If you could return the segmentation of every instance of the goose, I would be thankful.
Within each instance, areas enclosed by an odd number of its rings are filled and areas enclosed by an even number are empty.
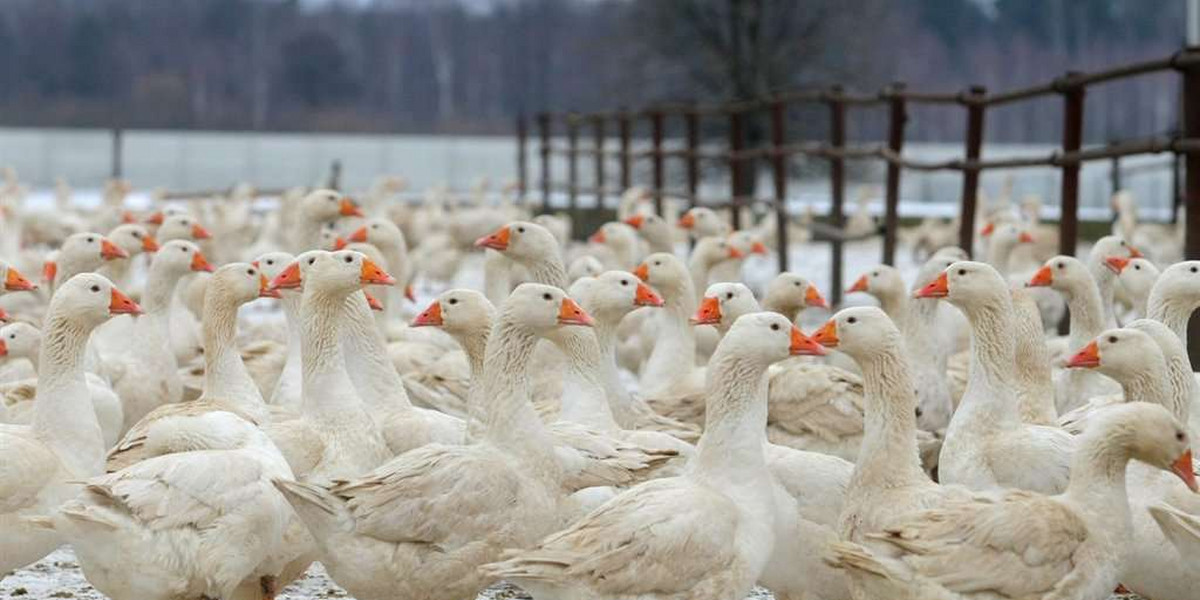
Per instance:
[[[593,277],[597,276],[605,271],[605,267],[595,256],[589,255],[581,255],[574,260],[568,265],[567,274],[567,279],[571,284],[582,278],[587,277]]]
[[[648,253],[665,252],[672,253],[674,249],[673,233],[670,224],[660,216],[652,213],[648,214],[643,213],[630,216],[622,221],[635,229],[640,239],[644,241],[648,249]]]
[[[524,380],[537,343],[570,326],[587,326],[592,319],[559,288],[527,282],[518,286],[500,309],[487,343],[482,380],[471,388],[471,403],[482,403],[485,422],[480,436],[468,445],[431,444],[403,454],[362,477],[330,486],[281,480],[276,482],[317,540],[321,561],[334,581],[359,600],[390,599],[398,596],[446,600],[470,597],[493,580],[476,568],[497,559],[504,548],[527,547],[564,526],[577,511],[547,432],[529,402]]]
[[[178,239],[199,242],[213,238],[211,232],[206,228],[194,217],[185,212],[165,216],[161,221],[155,234],[157,241],[161,243]]]
[[[739,257],[723,261],[714,266],[709,275],[709,282],[732,281],[743,281],[743,269],[745,261],[752,256],[764,256],[768,254],[768,250],[766,246],[761,240],[758,233],[753,230],[739,230],[731,233],[726,239],[730,246],[738,251]]]
[[[508,552],[505,561],[483,566],[486,575],[515,582],[537,598],[586,597],[590,598],[687,597],[742,598],[765,570],[775,543],[775,511],[771,477],[765,460],[765,371],[770,364],[794,354],[822,352],[781,315],[766,313],[745,316],[734,325],[713,356],[709,393],[711,408],[708,427],[699,444],[693,466],[682,476],[646,482],[614,498],[568,528],[545,539],[531,549]]]
[[[57,290],[62,283],[81,273],[96,271],[107,261],[129,258],[128,254],[110,240],[98,234],[84,232],[68,236],[53,258],[46,261],[43,267],[43,277],[50,285],[51,290]]]
[[[698,240],[707,237],[725,238],[730,232],[730,226],[712,209],[705,207],[693,207],[685,212],[676,223],[678,227],[687,231],[689,235]]]
[[[1178,576],[1200,566],[1200,560],[1182,551],[1187,547],[1173,544],[1156,521],[1149,509],[1162,505],[1164,510],[1194,520],[1200,517],[1200,499],[1172,477],[1139,463],[1130,463],[1127,473],[1129,501],[1132,518],[1131,539],[1128,543],[1128,556],[1121,571],[1121,583],[1145,597],[1170,600],[1183,600],[1195,594],[1188,578]],[[1096,369],[1112,377],[1123,386],[1126,402],[1144,402],[1158,404],[1169,410],[1180,422],[1186,424],[1190,415],[1191,385],[1176,389],[1169,374],[1163,348],[1169,348],[1172,356],[1182,356],[1183,350],[1180,343],[1164,325],[1150,320],[1134,322],[1129,328],[1106,330],[1071,359],[1068,365],[1079,368]],[[1093,411],[1087,421],[1091,425],[1117,404]]]
[[[737,247],[724,238],[712,237],[704,237],[698,239],[688,259],[688,270],[691,276],[694,290],[698,293],[706,288],[712,278],[712,272],[717,266],[736,261],[739,269],[744,255]]]
[[[1072,436],[1061,429],[1021,423],[1016,405],[1017,393],[1014,379],[1015,359],[1015,341],[1012,335],[1014,314],[1011,296],[1006,282],[994,268],[982,263],[959,261],[950,266],[933,282],[914,294],[919,298],[942,298],[961,310],[970,322],[972,333],[971,362],[969,380],[961,402],[947,429],[939,459],[939,477],[942,482],[960,484],[979,491],[1006,486],[1051,494],[1066,488],[1074,442]]]
[[[1070,484],[1064,493],[1052,497],[1025,491],[1009,491],[995,497],[971,499],[907,515],[881,531],[869,533],[862,544],[842,542],[831,548],[835,562],[859,576],[872,579],[893,598],[1088,600],[1107,597],[1117,584],[1126,553],[1125,542],[1130,533],[1130,512],[1126,495],[1126,466],[1132,458],[1177,475],[1193,490],[1198,489],[1188,448],[1189,438],[1182,425],[1160,406],[1134,402],[1115,409],[1084,437],[1074,459]]]
[[[301,363],[301,329],[299,316],[301,295],[296,289],[277,290],[285,317],[288,334],[285,362],[279,377],[270,395],[265,398],[269,405],[281,407],[291,412],[298,413],[301,406],[301,382],[302,378]],[[295,261],[295,257],[287,252],[269,252],[258,257],[252,264],[259,268],[265,278],[269,281],[273,280]]]
[[[531,282],[565,288],[567,284],[566,271],[562,261],[558,241],[550,230],[539,224],[522,221],[516,221],[500,228],[488,235],[476,240],[475,246],[496,251],[527,270]]]
[[[386,267],[397,279],[399,285],[389,287],[384,297],[385,319],[391,322],[401,321],[401,310],[405,299],[412,299],[413,293],[410,283],[412,278],[411,267],[405,237],[400,228],[387,219],[371,218],[349,236],[349,242],[368,243],[378,248],[386,263]]]
[[[62,541],[59,535],[28,522],[30,517],[46,516],[78,490],[77,480],[104,473],[104,441],[92,407],[83,368],[84,353],[91,330],[115,314],[137,314],[141,309],[101,275],[83,272],[62,283],[48,306],[38,370],[39,382],[32,421],[29,425],[0,425],[0,546],[0,572],[8,572],[36,561],[53,551]]]
[[[1194,311],[1200,307],[1200,261],[1184,261],[1172,265],[1164,269],[1151,290],[1147,303],[1147,316],[1168,326],[1185,344],[1187,339],[1187,328],[1188,322]]]
[[[144,253],[153,253],[158,250],[159,244],[143,225],[132,223],[125,223],[112,229],[106,237],[129,255],[130,260],[108,262],[98,271],[123,289],[128,289],[131,283],[131,267],[137,255]]]
[[[656,253],[651,255],[635,269],[634,274],[662,295],[666,304],[655,322],[655,344],[642,369],[639,389],[646,401],[657,413],[685,422],[702,425],[704,418],[704,369],[695,367],[695,339],[689,320],[697,310],[697,300],[692,277],[681,261],[672,254]]]
[[[153,440],[151,434],[186,440],[194,433],[186,426],[194,423],[200,426],[205,422],[176,419],[170,422],[176,427],[156,426],[155,422],[168,417],[196,416],[219,410],[236,414],[255,424],[264,424],[270,419],[270,415],[235,346],[238,307],[260,296],[271,297],[265,278],[254,266],[247,263],[230,263],[214,271],[206,296],[204,310],[205,365],[203,393],[196,400],[159,406],[148,413],[129,429],[121,440],[107,455],[107,469],[114,472],[152,456],[156,449],[175,447],[179,442]],[[165,247],[179,242],[168,242]]]
[[[325,224],[332,223],[342,217],[364,217],[363,213],[351,199],[334,190],[326,189],[318,189],[310,192],[301,199],[296,216],[298,220],[297,227],[293,232],[290,250],[296,253],[302,252],[317,246],[320,240],[320,236]]]
[[[605,248],[610,262],[605,266],[610,269],[629,269],[635,266],[640,258],[640,253],[638,249],[638,233],[632,226],[619,221],[604,223],[599,229],[588,238],[589,243]]]
[[[1130,259],[1118,256],[1106,258],[1107,265],[1117,272],[1119,300],[1122,300],[1133,319],[1147,318],[1149,294],[1162,271],[1147,258],[1136,258]]]
[[[88,371],[85,376],[93,408],[104,439],[105,448],[111,448],[118,440],[123,429],[122,400],[102,378]],[[38,370],[42,337],[41,331],[29,323],[16,322],[0,327],[0,357],[7,356],[10,360],[22,358],[28,360],[36,374]],[[4,422],[16,424],[28,424],[33,417],[38,379],[34,377],[11,382],[0,388],[4,396],[4,402],[9,404]]]
[[[301,305],[302,407],[300,418],[270,424],[265,429],[287,459],[298,479],[323,483],[360,475],[384,463],[391,454],[376,422],[367,411],[345,366],[345,353],[337,342],[344,318],[344,306],[348,297],[361,290],[363,285],[388,285],[396,283],[393,278],[360,253],[345,250],[336,252],[312,251],[302,254],[270,283],[270,289],[296,288],[302,284],[301,262],[305,264]]]
[[[285,459],[261,430],[233,413],[215,411],[196,417],[207,422],[202,429],[215,435],[202,443],[210,449],[181,452],[167,452],[110,474],[88,480],[79,496],[66,502],[53,518],[53,528],[70,543],[88,581],[103,594],[116,600],[170,600],[201,597],[273,599],[279,587],[278,574],[283,570],[289,507],[271,481],[292,478]],[[153,427],[174,427],[171,421],[183,417],[167,417],[156,422]]]
[[[767,285],[762,302],[762,310],[780,313],[794,322],[799,319],[799,313],[808,308],[819,308],[828,309],[829,305],[815,284],[799,274],[785,271],[778,274]]]

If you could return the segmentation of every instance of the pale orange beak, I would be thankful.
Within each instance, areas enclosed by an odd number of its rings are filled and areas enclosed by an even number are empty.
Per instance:
[[[288,289],[295,289],[300,288],[302,284],[302,280],[299,262],[293,262],[274,278],[268,287],[273,290]]]
[[[344,249],[348,244],[345,238],[339,236],[335,237],[334,244],[334,250],[336,251]]]
[[[685,229],[690,229],[694,227],[696,220],[694,214],[689,212],[684,214],[678,221],[678,226]]]
[[[1114,256],[1106,258],[1106,265],[1110,270],[1119,275],[1129,263],[1130,259],[1124,257]]]
[[[27,279],[15,268],[9,266],[5,279],[4,286],[7,291],[29,291],[37,289],[37,285]]]
[[[111,315],[125,314],[136,315],[142,314],[142,310],[140,306],[124,294],[114,287],[111,291],[111,297],[109,309]]]
[[[1043,266],[1034,274],[1028,283],[1028,287],[1047,287],[1051,285],[1053,281],[1053,274],[1051,268],[1048,266]]]
[[[606,236],[602,228],[593,234],[589,237],[589,241],[594,243],[598,243],[602,244],[606,242]]]
[[[8,356],[7,344],[0,338],[0,357]],[[5,321],[7,321],[7,314],[3,315]]]
[[[839,343],[836,321],[830,318],[816,333],[811,339],[822,346],[829,348],[836,348]]]
[[[632,227],[636,229],[640,229],[645,220],[644,216],[639,214],[626,218],[623,222]]]
[[[660,307],[664,305],[664,299],[659,295],[645,283],[639,282],[636,289],[634,304],[637,306],[643,306]]]
[[[851,287],[847,289],[847,293],[865,292],[869,292],[869,283],[866,275],[861,275]]]
[[[631,272],[641,280],[647,282],[649,277],[648,266],[646,263],[642,263],[636,268]]]
[[[738,259],[742,258],[746,255],[736,247],[732,245],[729,246],[728,259]]]
[[[149,216],[145,219],[145,223],[149,224],[158,225],[162,225],[165,217],[163,211],[156,211]]]
[[[101,248],[100,252],[103,259],[109,260],[128,258],[128,253],[118,246],[114,244],[106,238],[102,238],[100,242]]]
[[[367,302],[370,309],[374,311],[384,311],[384,306],[380,300],[369,293],[363,291]]]
[[[559,324],[566,325],[593,326],[593,322],[592,318],[575,301],[568,297],[564,297],[560,306],[560,311],[558,317]]]
[[[364,259],[361,269],[361,276],[360,281],[363,284],[378,285],[394,285],[397,281],[384,271],[375,263],[369,259]]]
[[[214,270],[213,266],[209,263],[204,255],[200,252],[196,252],[193,256],[190,264],[190,268],[192,271],[203,272],[213,272]]]
[[[409,284],[405,286],[404,293],[405,298],[412,302],[416,302],[415,294],[412,286],[413,285]]]
[[[764,255],[768,254],[768,250],[764,243],[760,241],[756,241],[752,243],[751,249],[751,253],[755,254]]]
[[[1189,448],[1172,466],[1172,472],[1182,479],[1189,489],[1194,492],[1200,493],[1200,487],[1198,485],[1193,464],[1193,454]]]
[[[121,220],[123,224],[130,224],[136,222],[136,219],[132,212],[128,211],[123,211],[121,216]]]
[[[349,239],[353,242],[360,243],[364,243],[368,241],[368,231],[366,225],[358,229],[352,233]]]
[[[10,316],[8,312],[2,308],[0,308],[0,323],[8,323],[10,320]],[[7,351],[6,347],[5,349],[6,353]]]
[[[802,333],[800,329],[793,325],[791,329],[791,341],[789,349],[790,355],[808,355],[821,356],[827,353],[824,347],[813,339],[806,336]]]
[[[434,326],[439,327],[443,325],[442,311],[440,301],[434,300],[427,309],[418,315],[411,323],[411,327],[430,326]]]
[[[488,248],[499,251],[505,251],[508,247],[511,234],[510,230],[508,226],[504,226],[491,234],[480,238],[473,244],[477,247]]]
[[[1100,366],[1101,362],[1098,345],[1095,341],[1092,341],[1079,352],[1072,356],[1065,365],[1069,368],[1095,368]]]
[[[1144,256],[1142,252],[1132,245],[1128,245],[1129,255],[1130,258],[1143,258]]]
[[[199,240],[208,239],[212,238],[211,233],[204,227],[197,223],[193,225],[191,231],[193,238]]]
[[[696,313],[690,318],[690,322],[694,325],[719,325],[722,315],[718,298],[712,297],[704,297],[701,302]]]
[[[278,299],[282,297],[279,291],[271,288],[268,280],[265,275],[260,270],[259,277],[259,298],[271,298]]]
[[[1032,243],[1035,241],[1034,237],[1030,233],[1026,231],[1021,231],[1018,237],[1018,243]]]
[[[42,273],[42,277],[45,282],[50,283],[54,281],[57,273],[57,262],[50,260],[48,260],[43,263]]]
[[[364,214],[354,201],[348,197],[344,197],[340,200],[339,207],[339,214],[342,216],[350,216],[363,217]]]
[[[810,283],[805,295],[805,302],[809,307],[828,308],[828,304],[815,285]]]
[[[159,245],[156,240],[153,236],[147,235],[142,240],[142,251],[152,253],[159,250]]]
[[[995,230],[995,226],[993,222],[987,222],[983,228],[980,233],[982,237],[987,237],[991,235]]]
[[[947,297],[949,293],[948,282],[948,276],[944,271],[937,279],[926,286],[917,291],[914,297],[919,298],[942,298]]]

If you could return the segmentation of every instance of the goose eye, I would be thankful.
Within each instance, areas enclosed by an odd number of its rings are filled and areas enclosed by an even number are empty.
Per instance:
[[[141,238],[141,234],[138,232],[134,231],[133,233],[132,231],[132,236],[137,239],[139,239]]]
[[[846,320],[849,324],[853,324],[857,322],[857,318],[855,317],[850,317]]]
[[[1063,263],[1058,263],[1056,266],[1056,268],[1060,269],[1060,270],[1065,268],[1065,264]]]
[[[1182,431],[1177,431],[1175,435],[1176,440],[1181,442],[1185,440],[1186,436],[1185,433],[1181,432]]]
[[[457,304],[458,300],[456,298],[452,298],[448,300],[448,304],[453,305]]]
[[[1118,338],[1115,336],[1111,336],[1107,339],[1110,344],[1118,342]]]
[[[378,229],[378,224],[372,224],[371,227],[371,229]]]
[[[777,331],[781,328],[780,327],[778,323],[774,323],[770,326],[773,331]]]
[[[543,299],[548,301],[552,300],[552,298],[551,294],[547,293],[543,294]]]
[[[654,266],[660,266],[662,262],[658,261],[653,262]],[[1195,272],[1195,268],[1193,268],[1193,272]]]
[[[518,233],[523,233],[525,232],[525,228],[523,227],[518,227],[518,230],[517,228]]]
[[[800,282],[798,281],[794,282],[793,283],[794,286],[798,287],[800,286]]]
[[[958,275],[963,276],[968,272],[964,269],[959,269],[958,271]]]
[[[315,261],[315,257],[308,259],[308,264],[310,265],[314,264]]]
[[[94,238],[90,237],[86,239],[88,243],[92,243],[96,240]]]
[[[100,291],[100,286],[98,285],[92,285],[89,290],[95,293],[101,292]]]
[[[732,292],[727,292],[726,297],[727,301],[729,299],[732,299],[734,295]]]
[[[1198,271],[1197,267],[1194,266],[1190,268],[1190,272],[1193,273],[1197,273]]]
[[[247,275],[253,276],[255,273],[253,269],[249,269],[245,272],[247,272]]]
[[[345,262],[348,263],[354,262],[353,261],[353,257],[351,256],[346,256],[345,258]]]
[[[873,277],[877,277],[879,276],[879,272],[877,271],[875,272],[873,272],[872,275]]]
[[[914,408],[914,413],[917,418],[920,418],[923,414],[923,410],[919,407]]]
[[[274,261],[272,259],[268,259],[266,262],[267,265],[274,265]]]
[[[15,334],[10,334],[9,337],[9,339],[14,339],[16,338]]]
[[[1134,268],[1136,270],[1140,270],[1140,265],[1136,265],[1135,263]]]
[[[627,286],[629,285],[629,281],[624,279],[620,281],[620,284],[623,286]]]

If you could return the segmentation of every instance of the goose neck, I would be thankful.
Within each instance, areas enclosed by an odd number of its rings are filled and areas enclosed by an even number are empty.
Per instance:
[[[84,369],[85,352],[91,329],[63,315],[54,314],[53,310],[44,327],[39,359],[38,382],[31,426],[37,436],[48,443],[76,475],[88,475],[103,472],[104,450],[103,435],[91,404]]]
[[[266,416],[261,394],[245,366],[236,343],[238,306],[217,283],[209,286],[203,308],[203,323],[205,374],[203,398],[228,404],[258,419]]]
[[[1089,261],[1088,269],[1091,274],[1095,284],[1099,306],[1098,318],[1102,320],[1104,329],[1117,326],[1114,305],[1114,300],[1116,281],[1116,275],[1101,261]]]
[[[888,289],[882,290],[877,294],[877,298],[880,304],[881,309],[895,322],[897,326],[902,328],[907,320],[909,315],[909,302],[907,296],[902,287],[898,289]]]
[[[1015,341],[1011,300],[1006,293],[996,295],[986,302],[972,304],[964,307],[972,330],[970,374],[959,410],[964,412],[964,419],[970,419],[968,415],[985,417],[995,424],[1013,424],[1017,422],[1013,402],[1016,396],[1014,384],[1015,356]]]
[[[768,294],[763,300],[762,305],[762,310],[776,313],[782,315],[791,321],[795,321],[798,314],[804,307],[799,303],[773,295]]]
[[[477,384],[471,386],[470,402],[480,407],[484,414],[484,436],[495,441],[514,442],[545,436],[545,430],[528,400],[527,376],[533,352],[539,340],[536,335],[506,318],[501,317],[494,327],[485,350],[485,357]]]
[[[928,480],[921,466],[917,441],[917,423],[915,413],[917,402],[914,385],[907,365],[897,342],[890,347],[857,360],[863,372],[864,394],[864,426],[863,441],[853,480],[869,481],[887,487]]]
[[[287,291],[282,294],[281,302],[285,318],[288,333],[287,354],[282,372],[271,397],[271,403],[284,405],[293,408],[299,409],[300,389],[302,376],[301,365],[301,338],[299,320],[299,309],[300,299],[299,295],[293,292]]]
[[[1071,476],[1065,494],[1068,498],[1085,507],[1095,514],[1104,514],[1106,518],[1118,526],[1129,521],[1129,508],[1126,487],[1126,469],[1131,456],[1122,441],[1112,437],[1093,436],[1083,442],[1076,451],[1072,461]]]
[[[690,468],[703,476],[741,480],[758,475],[765,470],[765,457],[767,406],[766,398],[768,387],[766,365],[761,362],[729,352],[722,352],[720,346],[709,365],[706,389],[706,417],[705,430],[697,446],[696,455]]]
[[[1147,313],[1149,318],[1159,321],[1168,326],[1179,338],[1183,343],[1187,343],[1187,326],[1192,314],[1200,304],[1200,299],[1193,300],[1174,297],[1164,291],[1161,284],[1164,278],[1160,276],[1160,283],[1152,288],[1148,301]]]
[[[541,256],[534,260],[522,261],[522,265],[528,270],[532,281],[538,283],[557,287],[561,289],[566,289],[568,280],[566,270],[557,252],[551,255]]]
[[[567,358],[567,371],[564,380],[560,419],[585,425],[603,431],[610,431],[619,429],[608,403],[605,386],[601,382],[602,360],[600,348],[595,334],[588,328],[568,327],[558,337],[557,344]]]
[[[384,410],[402,410],[411,408],[411,403],[406,393],[402,380],[389,360],[386,344],[362,292],[355,292],[345,299],[343,311],[343,326],[341,332],[341,343],[347,357],[346,367],[365,405]]]
[[[318,419],[326,418],[337,420],[342,416],[359,408],[360,400],[355,392],[355,387],[348,374],[339,341],[340,323],[347,294],[322,290],[315,287],[305,292],[301,302],[302,324],[302,405],[305,415]]]
[[[152,263],[142,300],[142,305],[146,314],[166,314],[170,307],[171,299],[177,284],[183,274],[165,266]]]
[[[689,317],[694,314],[698,303],[689,280],[682,285],[672,288],[664,286],[661,290],[664,296],[665,304],[659,317],[659,329],[660,335],[643,370],[641,380],[644,386],[645,393],[653,395],[669,389],[672,383],[684,377],[694,369],[695,339]]]
[[[1097,283],[1091,277],[1088,282],[1079,282],[1065,289],[1063,293],[1066,298],[1071,319],[1069,338],[1070,347],[1074,349],[1081,348],[1106,329],[1102,298]]]
[[[616,356],[617,324],[602,318],[597,320],[594,330],[599,356],[599,374],[606,393],[611,413],[615,421],[624,427],[628,427],[634,423],[635,417],[633,399],[628,391],[621,381]]]

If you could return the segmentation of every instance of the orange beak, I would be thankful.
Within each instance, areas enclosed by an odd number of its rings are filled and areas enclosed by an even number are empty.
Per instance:
[[[728,259],[738,259],[742,258],[746,255],[733,245],[729,245]]]
[[[606,242],[606,236],[602,228],[593,234],[589,237],[589,241],[594,243],[598,243],[602,244]]]
[[[988,237],[994,232],[995,226],[993,222],[987,222],[983,228],[980,233],[982,237]]]
[[[159,245],[156,240],[153,236],[147,235],[142,240],[142,247],[143,251],[151,253],[155,252],[159,250]]]
[[[810,283],[810,284],[806,291],[805,298],[806,304],[811,307],[828,308],[828,304],[815,285]]]
[[[768,250],[764,243],[760,241],[754,241],[751,247],[751,253],[755,254],[764,255],[768,254]]]
[[[836,348],[839,343],[836,321],[830,318],[817,332],[811,339],[821,345],[828,348]]]
[[[664,305],[664,299],[646,284],[639,282],[636,290],[634,304],[637,306],[645,306],[660,307]]]
[[[348,244],[345,238],[339,236],[335,237],[334,244],[334,250],[336,251],[344,249]]]
[[[191,231],[193,238],[199,240],[208,239],[212,238],[211,233],[198,223],[193,225]]]
[[[1129,258],[1143,258],[1144,256],[1142,252],[1135,247],[1131,245],[1128,246],[1129,254]]]
[[[1043,266],[1035,273],[1028,283],[1028,287],[1047,287],[1051,285],[1053,281],[1053,276],[1051,268],[1048,266]]]
[[[299,262],[293,262],[274,278],[268,287],[273,290],[288,289],[296,289],[301,287],[302,280]]]
[[[428,308],[417,316],[411,323],[411,327],[430,326],[435,326],[439,327],[443,325],[442,311],[440,301],[435,300]]]
[[[914,297],[919,298],[942,298],[947,297],[949,293],[948,282],[948,276],[944,271],[935,281],[922,288],[916,293]]]
[[[360,243],[364,243],[368,241],[368,231],[366,225],[358,229],[352,233],[349,239],[353,242]]]
[[[124,258],[128,258],[128,253],[114,244],[106,238],[102,238],[100,242],[101,246],[100,252],[103,259],[107,260],[111,260]]]
[[[477,247],[488,248],[499,251],[505,251],[508,247],[511,234],[510,230],[508,226],[504,226],[491,234],[480,238],[473,244]]]
[[[1095,341],[1092,341],[1079,352],[1072,356],[1065,365],[1069,368],[1095,368],[1101,365],[1101,360],[1098,345]]]
[[[10,315],[2,308],[0,308],[0,323],[8,323],[10,320]],[[7,350],[5,347],[5,353]]]
[[[50,260],[48,260],[43,263],[42,273],[42,277],[45,282],[50,283],[54,281],[57,273],[57,262]]]
[[[271,288],[268,280],[265,275],[260,270],[259,277],[259,298],[273,298],[278,299],[282,297],[279,291]]]
[[[696,313],[689,321],[694,325],[719,325],[722,315],[718,299],[714,297],[704,297],[701,302]]]
[[[339,207],[339,214],[342,216],[350,216],[363,217],[364,214],[354,201],[348,197],[344,197],[340,200]]]
[[[857,279],[853,286],[847,289],[847,293],[868,292],[869,288],[869,283],[866,275],[864,274]]]
[[[642,263],[636,268],[631,272],[641,280],[647,282],[649,277],[648,266],[646,263]]]
[[[364,293],[367,302],[370,309],[374,311],[383,311],[384,307],[382,303],[379,299],[372,295],[364,291]]]
[[[165,217],[163,211],[156,211],[146,218],[145,222],[148,224],[158,225],[162,225]]]
[[[1114,256],[1106,258],[1106,265],[1110,270],[1119,275],[1129,263],[1130,259],[1124,257]]]
[[[696,220],[694,214],[689,212],[684,214],[678,221],[678,226],[685,229],[690,229],[694,227]]]
[[[196,252],[193,256],[190,264],[190,268],[192,271],[203,272],[213,272],[214,270],[213,266],[209,263],[204,255],[200,252]]]
[[[1018,243],[1033,243],[1035,240],[1033,236],[1027,231],[1021,231],[1018,237]]]
[[[112,315],[124,314],[137,315],[143,314],[140,306],[114,287],[111,292],[111,297],[109,309]]]
[[[1189,448],[1172,466],[1172,472],[1182,479],[1189,489],[1194,492],[1200,493],[1200,487],[1198,485],[1193,464],[1193,457],[1192,452]]]
[[[413,285],[409,284],[405,286],[404,293],[405,298],[412,302],[416,302],[415,294],[412,286]]]
[[[626,218],[623,222],[632,227],[639,230],[644,222],[645,218],[644,216],[639,214]]]
[[[2,340],[0,340],[0,357],[8,356],[7,344]],[[5,321],[7,320],[7,314],[4,315]]]
[[[558,317],[559,324],[566,325],[592,326],[593,322],[592,318],[575,301],[568,297],[564,297],[560,306],[560,311]]]
[[[808,355],[821,356],[826,354],[825,348],[813,339],[806,336],[798,328],[793,325],[791,331],[791,341],[789,349],[790,355]]]
[[[29,291],[37,289],[37,285],[27,279],[15,268],[9,266],[5,279],[4,286],[7,291]]]
[[[375,263],[369,259],[364,259],[361,269],[361,276],[360,281],[362,284],[379,285],[393,285],[397,282],[394,278],[385,272]]]
[[[136,219],[132,212],[128,211],[123,211],[121,216],[121,220],[123,224],[128,224],[136,222]]]

